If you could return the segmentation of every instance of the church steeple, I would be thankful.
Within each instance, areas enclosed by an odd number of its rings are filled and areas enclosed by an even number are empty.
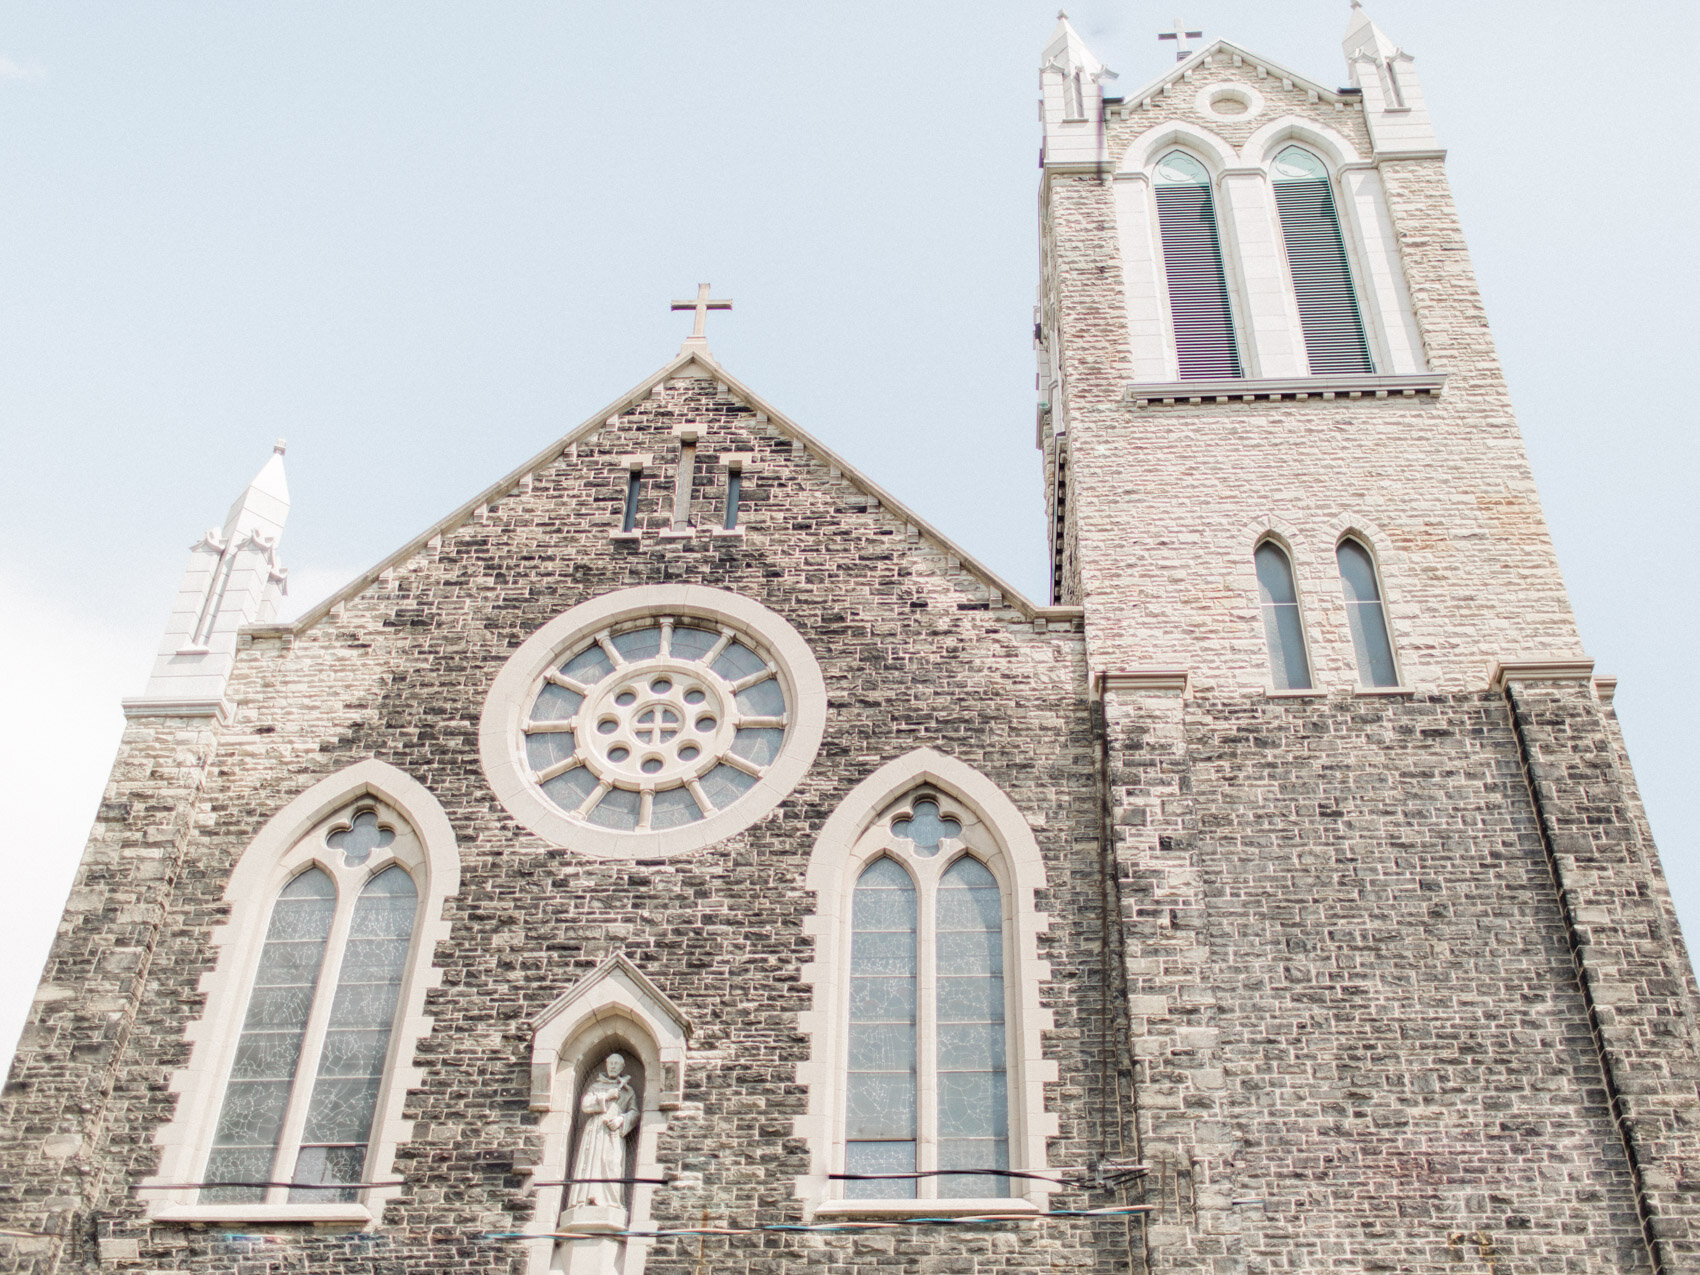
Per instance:
[[[1360,0],[1352,0],[1352,13],[1343,43],[1351,82],[1363,91],[1365,118],[1377,155],[1434,151],[1439,148],[1413,58],[1402,50],[1368,15]]]
[[[272,620],[286,587],[286,574],[277,561],[277,547],[290,505],[283,460],[286,445],[280,438],[266,463],[230,508],[222,527],[211,527],[193,547],[149,682],[142,696],[123,702],[127,716],[225,715],[224,687],[234,663],[237,633],[242,626]]]

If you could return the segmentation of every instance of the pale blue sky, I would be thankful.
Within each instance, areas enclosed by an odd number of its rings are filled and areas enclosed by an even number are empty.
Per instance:
[[[944,0],[930,4],[626,3],[100,3],[0,2],[0,645],[12,683],[0,706],[0,801],[8,810],[8,889],[0,900],[0,1058],[13,1042],[117,743],[119,695],[138,690],[191,541],[223,511],[284,434],[294,505],[283,546],[299,606],[380,557],[670,358],[687,326],[666,304],[707,278],[738,307],[713,319],[714,350],[728,368],[1037,598],[1046,588],[1029,339],[1036,272],[1036,65],[1056,10],[1034,0]],[[1700,5],[1670,2],[1371,0],[1372,14],[1418,61],[1588,650],[1623,682],[1618,703],[1688,931],[1700,934],[1700,803],[1695,794],[1696,481],[1700,468],[1687,394],[1696,316],[1697,169],[1686,72],[1662,70],[1660,49],[1700,37]],[[1344,83],[1345,0],[1191,0],[1186,18],[1329,83]],[[1086,0],[1070,7],[1080,31],[1132,91],[1172,58],[1154,39],[1173,7]]]

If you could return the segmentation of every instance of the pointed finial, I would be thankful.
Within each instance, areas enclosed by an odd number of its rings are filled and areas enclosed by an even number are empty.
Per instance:
[[[1065,10],[1059,9],[1057,16],[1060,21],[1068,21],[1068,16]]]
[[[274,447],[274,454],[283,455],[286,451],[287,442],[285,438],[280,436],[275,440]]]
[[[1355,10],[1361,10],[1363,7],[1362,0],[1351,0],[1351,7]]]

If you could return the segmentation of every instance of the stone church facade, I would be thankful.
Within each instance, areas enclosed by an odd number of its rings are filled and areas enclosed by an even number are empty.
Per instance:
[[[1700,1271],[1700,1001],[1610,702],[1580,644],[1486,324],[1413,61],[1355,8],[1346,43],[1351,88],[1331,89],[1221,40],[1128,95],[1063,20],[1043,54],[1039,426],[1055,575],[1048,603],[1030,602],[738,381],[697,334],[655,375],[294,623],[275,623],[287,491],[280,451],[193,554],[152,681],[137,699],[0,1107],[0,1270],[178,1272],[1414,1271]]]

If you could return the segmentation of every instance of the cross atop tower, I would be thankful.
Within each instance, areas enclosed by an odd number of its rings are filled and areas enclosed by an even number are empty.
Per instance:
[[[1176,61],[1184,61],[1192,52],[1188,42],[1192,39],[1203,39],[1203,30],[1188,30],[1183,20],[1176,18],[1173,31],[1160,32],[1158,36],[1159,40],[1174,40],[1177,44]]]
[[[693,310],[695,315],[692,333],[685,343],[685,347],[706,348],[705,325],[707,311],[712,310],[729,310],[734,306],[731,299],[710,299],[710,283],[700,283],[695,300],[675,300],[670,303],[672,311]]]

